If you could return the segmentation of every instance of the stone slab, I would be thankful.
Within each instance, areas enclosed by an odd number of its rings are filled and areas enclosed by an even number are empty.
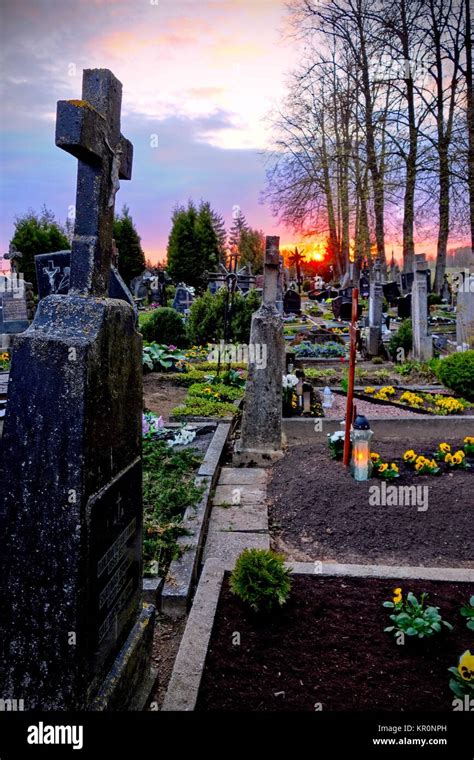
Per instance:
[[[267,474],[264,468],[242,468],[222,467],[219,479],[219,485],[239,485],[260,486],[265,484],[267,479]]]
[[[212,477],[216,474],[221,457],[228,438],[231,427],[229,423],[220,423],[217,427],[211,442],[207,450],[198,472],[199,476],[207,476]]]
[[[150,669],[149,665],[151,658],[156,608],[152,605],[145,604],[142,609],[138,618],[110,671],[90,708],[94,711],[132,710],[143,710],[152,693],[156,682],[157,672]]]
[[[407,430],[410,441],[420,441],[425,440],[429,437],[441,437],[445,439],[449,437],[458,438],[471,435],[474,427],[474,416],[444,416],[436,417],[427,415],[422,417],[398,418],[379,418],[370,420],[371,428],[374,432],[374,439],[407,440]],[[289,444],[313,441],[317,442],[326,441],[326,435],[342,428],[339,420],[325,418],[321,419],[321,430],[315,431],[315,418],[283,418],[283,428]]]
[[[236,560],[243,550],[247,548],[270,549],[270,541],[267,533],[228,532],[217,530],[210,530],[207,539],[203,558],[205,563],[209,558],[215,558],[225,562],[229,562],[233,566]]]
[[[242,505],[260,504],[264,503],[266,499],[266,489],[260,486],[242,485],[219,485],[216,487],[213,501],[214,505],[225,504],[234,505],[238,504]]]
[[[214,505],[210,523],[210,531],[216,530],[225,531],[248,532],[268,532],[268,516],[267,507],[261,503],[256,505],[250,505],[234,506],[227,508]]]

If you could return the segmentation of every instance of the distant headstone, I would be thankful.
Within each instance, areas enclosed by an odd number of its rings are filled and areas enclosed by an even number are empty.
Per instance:
[[[187,314],[194,300],[192,293],[183,285],[177,285],[176,291],[172,306],[177,311],[182,314]]]
[[[433,343],[432,338],[428,331],[428,295],[427,272],[427,264],[424,254],[419,255],[415,255],[414,266],[414,279],[412,289],[412,318],[413,340],[413,356],[415,360],[423,362],[428,361],[433,357]]]
[[[452,304],[452,289],[448,279],[448,277],[445,273],[443,280],[442,288],[441,289],[440,296],[443,301],[450,305]]]
[[[12,273],[11,275],[0,275],[0,334],[14,334],[21,333],[29,327],[27,300],[26,295],[27,291],[24,281],[17,275]]]
[[[412,310],[412,293],[407,293],[406,295],[402,296],[398,299],[397,308],[397,314],[399,318],[403,320],[411,318]]]
[[[391,306],[396,305],[401,295],[400,291],[399,286],[396,281],[391,281],[383,284],[383,292],[386,299]]]
[[[368,352],[370,356],[377,356],[379,353],[382,325],[382,315],[384,300],[384,295],[382,281],[382,276],[380,263],[377,259],[374,265],[370,286],[369,312]]]
[[[35,265],[37,280],[39,300],[41,300],[49,295],[68,295],[70,286],[70,268],[71,250],[35,255]],[[108,294],[110,298],[120,299],[130,304],[134,310],[135,315],[138,320],[138,314],[133,296],[122,278],[116,267],[112,265],[110,271],[109,290]]]
[[[282,456],[282,431],[281,427],[282,407],[282,379],[285,363],[285,349],[283,337],[283,322],[276,306],[278,294],[278,274],[280,265],[279,244],[279,237],[266,237],[265,272],[263,302],[259,309],[252,315],[249,355],[260,356],[260,361],[249,361],[249,370],[246,388],[240,440],[237,442],[235,460],[241,464],[257,463],[261,466],[269,465],[274,460]]]
[[[464,278],[463,282],[460,286],[457,293],[456,322],[456,342],[459,349],[464,350],[474,348],[474,274]]]
[[[365,274],[361,274],[359,282],[359,286],[360,296],[363,298],[368,298],[370,294],[370,278]]]
[[[292,289],[288,289],[285,294],[283,300],[284,314],[301,314],[301,297],[298,292]]]
[[[142,422],[142,346],[131,307],[123,301],[107,298],[110,276],[115,195],[121,179],[131,178],[132,146],[120,133],[121,84],[109,70],[84,70],[82,99],[57,103],[56,144],[78,158],[76,214],[68,295],[49,295],[40,302],[33,324],[14,343],[0,464],[0,533],[3,542],[0,557],[0,698],[24,700],[25,710],[119,710],[138,705],[137,687],[149,687],[154,606],[141,604],[142,570],[142,477],[141,454]]]

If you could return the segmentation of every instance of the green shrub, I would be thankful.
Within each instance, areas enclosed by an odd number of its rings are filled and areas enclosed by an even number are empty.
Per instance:
[[[470,401],[474,401],[474,350],[468,350],[468,351],[456,353],[436,363],[435,368],[436,375],[442,384],[462,397]]]
[[[220,289],[214,296],[208,291],[194,301],[191,307],[188,323],[188,335],[193,343],[201,345],[218,342],[224,338],[225,289]],[[230,321],[231,327],[231,338],[233,342],[247,344],[250,337],[251,316],[258,308],[260,304],[260,297],[256,290],[251,290],[245,298],[240,292],[235,293]]]
[[[268,550],[258,549],[245,549],[238,558],[230,579],[230,586],[233,593],[257,612],[269,612],[277,606],[282,606],[287,600],[291,586],[290,571],[285,566],[283,556]]]
[[[177,346],[181,348],[188,345],[186,329],[183,319],[177,311],[168,307],[161,307],[156,309],[150,316],[148,320],[141,325],[141,330],[144,340],[154,343]]]
[[[372,356],[372,364],[376,365],[383,364],[384,361],[382,357],[378,356],[374,356],[373,358]]]
[[[438,305],[442,304],[442,300],[441,296],[435,293],[430,293],[428,296],[428,302],[429,306]]]
[[[389,352],[393,359],[395,361],[399,360],[398,352],[400,348],[403,348],[405,359],[407,358],[409,353],[412,349],[413,343],[413,336],[411,320],[405,319],[401,324],[397,332],[391,336],[388,346]]]

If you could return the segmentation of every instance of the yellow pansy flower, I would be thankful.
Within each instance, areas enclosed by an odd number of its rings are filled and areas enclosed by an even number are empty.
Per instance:
[[[393,600],[394,604],[399,604],[402,600],[402,588],[398,587],[393,590],[394,597],[393,595]]]
[[[405,462],[414,462],[417,456],[415,450],[408,450],[404,453],[403,458]]]
[[[446,464],[453,464],[453,455],[448,453],[445,457],[445,459],[444,460]]]
[[[467,436],[464,440],[464,444],[473,445],[474,443],[474,437]]]
[[[474,655],[471,654],[470,650],[466,650],[460,659],[458,667],[458,671],[462,679],[468,681],[474,680]]]
[[[391,465],[391,469],[396,472],[399,472],[399,467],[395,464],[397,463],[392,463]]]
[[[453,456],[452,459],[453,463],[458,465],[462,464],[463,460],[463,456],[459,455],[461,454],[460,452],[456,452]]]
[[[380,473],[385,472],[388,468],[388,464],[386,463],[384,463],[379,466],[379,471]]]
[[[380,456],[378,453],[374,452],[372,452],[370,456],[371,456],[371,460],[374,464],[375,463],[380,460]]]
[[[452,452],[451,451],[451,446],[447,443],[444,442],[439,444],[439,450],[444,453]]]

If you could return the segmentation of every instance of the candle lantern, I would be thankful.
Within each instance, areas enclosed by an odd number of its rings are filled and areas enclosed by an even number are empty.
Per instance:
[[[311,383],[303,382],[303,414],[311,414],[311,408],[313,397],[313,387]]]
[[[325,386],[323,393],[323,402],[322,404],[323,408],[327,408],[328,409],[332,408],[334,400],[334,395],[331,391],[329,387]]]
[[[374,432],[370,429],[370,425],[366,417],[362,415],[358,415],[355,419],[352,427],[350,435],[353,447],[352,452],[352,458],[351,473],[356,481],[365,481],[369,479],[372,471],[372,465],[370,453],[370,441]]]

